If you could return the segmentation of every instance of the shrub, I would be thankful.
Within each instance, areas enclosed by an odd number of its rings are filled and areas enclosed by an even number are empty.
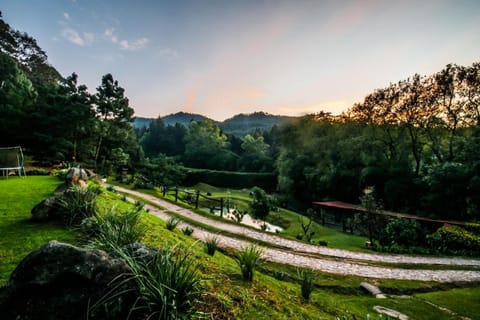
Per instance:
[[[480,223],[467,222],[464,228],[468,231],[469,231],[477,235],[480,235]]]
[[[171,231],[172,231],[178,226],[181,221],[179,219],[172,217],[168,219],[166,223],[166,228]]]
[[[446,225],[427,237],[428,242],[432,249],[442,253],[455,254],[475,255],[480,253],[480,237],[458,226]]]
[[[216,236],[212,236],[205,239],[206,250],[207,254],[213,256],[218,247],[218,239]]]
[[[314,285],[315,279],[315,273],[311,270],[301,270],[297,272],[300,279],[301,287],[301,293],[302,297],[305,301],[309,301],[312,290],[313,291],[315,284]]]
[[[93,217],[84,220],[80,229],[89,246],[111,252],[123,247],[128,244],[139,242],[146,232],[146,226],[141,223],[141,207],[137,206],[135,208],[122,212],[116,212],[115,207],[110,209],[103,213],[98,213]]]
[[[250,204],[250,209],[253,217],[261,219],[265,219],[269,213],[273,208],[273,198],[266,194],[266,193],[262,188],[254,187],[251,192],[253,196],[252,201]]]
[[[389,219],[383,232],[381,233],[379,241],[383,246],[390,246],[395,244],[406,247],[406,248],[417,245],[420,243],[424,243],[425,239],[424,234],[420,225],[417,221],[408,219],[400,218]]]
[[[94,216],[96,214],[97,210],[96,200],[98,195],[101,191],[100,187],[96,185],[89,185],[85,188],[73,185],[72,188],[66,190],[58,200],[56,213],[65,224],[69,226],[75,225],[79,225],[83,219]]]
[[[323,246],[328,246],[328,242],[324,240],[318,240],[318,245]]]
[[[188,226],[187,226],[183,228],[182,231],[185,235],[190,236],[194,231],[194,229]]]
[[[159,252],[149,259],[143,259],[135,258],[121,251],[118,252],[126,261],[132,271],[132,275],[129,280],[135,282],[137,289],[138,298],[131,312],[139,312],[145,315],[141,319],[190,319],[194,312],[193,308],[202,292],[201,283],[201,279],[198,272],[198,266],[190,251],[181,248],[177,246],[172,247],[168,246],[164,246]],[[111,291],[111,299],[114,299],[125,292],[119,292]]]
[[[297,240],[302,240],[303,238],[303,234],[297,234],[296,237]]]
[[[242,275],[244,280],[249,281],[253,281],[254,272],[255,268],[259,265],[261,257],[263,253],[263,250],[255,245],[251,245],[251,246],[243,248],[236,256],[236,260],[241,270]]]

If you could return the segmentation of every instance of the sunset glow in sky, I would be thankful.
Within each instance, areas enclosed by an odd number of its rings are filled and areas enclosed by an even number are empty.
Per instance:
[[[100,83],[102,75],[110,72],[124,89],[137,116],[157,117],[180,111],[199,113],[220,121],[235,114],[262,111],[274,114],[295,115],[322,111],[341,112],[375,89],[406,78],[416,73],[427,75],[440,70],[448,63],[469,65],[480,60],[480,0],[375,1],[269,0],[264,1],[234,0],[151,1],[97,0],[2,0],[0,7],[4,19],[12,28],[29,33],[48,54],[50,63],[66,76],[76,71],[80,82],[86,84],[92,93]]]

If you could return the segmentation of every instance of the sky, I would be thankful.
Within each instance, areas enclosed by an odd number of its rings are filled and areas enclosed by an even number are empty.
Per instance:
[[[12,28],[30,34],[47,53],[50,62],[64,77],[77,72],[81,84],[86,84],[92,94],[99,85],[104,74],[111,73],[124,89],[136,116],[157,117],[181,111],[201,114],[220,121],[239,113],[263,112],[295,116],[323,111],[339,114],[377,88],[385,87],[415,74],[429,75],[439,71],[449,62],[466,66],[480,61],[480,0],[369,1],[279,0],[179,0],[175,1],[141,0],[0,0],[3,18]]]

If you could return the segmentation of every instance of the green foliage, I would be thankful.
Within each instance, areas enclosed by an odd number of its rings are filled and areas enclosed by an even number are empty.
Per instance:
[[[406,247],[419,246],[425,242],[425,236],[420,224],[415,220],[406,219],[402,218],[395,218],[389,220],[383,232],[379,235],[380,241],[381,246],[390,246],[395,244]]]
[[[305,301],[309,301],[310,297],[311,294],[314,289],[316,276],[313,270],[309,270],[301,269],[302,270],[297,270],[298,276],[300,280],[301,288],[301,295],[304,300]]]
[[[263,251],[262,249],[254,245],[250,245],[252,246],[245,247],[238,252],[236,256],[236,260],[241,270],[242,275],[243,279],[250,282],[253,281],[254,273],[255,270],[259,264]]]
[[[149,124],[148,129],[141,137],[140,142],[145,152],[146,156],[151,157],[156,157],[162,154],[168,156],[182,155],[185,150],[185,145],[184,138],[188,130],[182,124],[171,125],[165,126],[164,122],[160,116]]]
[[[84,219],[80,227],[81,232],[84,238],[90,247],[97,248],[109,252],[114,252],[125,246],[136,242],[140,242],[146,231],[147,226],[141,222],[141,206],[137,206],[122,212],[118,212],[114,206],[102,213],[97,213],[92,217]]]
[[[186,236],[190,236],[194,231],[194,229],[188,226],[184,227],[182,230],[183,234],[188,235]]]
[[[164,156],[159,156],[149,162],[146,162],[136,168],[143,176],[148,178],[152,185],[156,186],[167,185],[167,186],[176,185],[180,183],[184,180],[185,176],[185,172],[184,168],[176,164],[173,158],[168,157]]]
[[[273,200],[271,196],[267,195],[263,189],[256,187],[254,187],[251,192],[252,194],[252,201],[250,204],[250,209],[253,217],[261,219],[265,219],[269,213],[274,207]]]
[[[31,82],[25,74],[19,67],[16,61],[3,52],[0,52],[0,113],[3,115],[0,118],[0,135],[4,138],[9,137],[9,145],[21,145],[25,146],[28,136],[31,131],[26,124],[32,104],[33,104],[37,94]]]
[[[180,223],[182,221],[173,217],[170,217],[166,222],[166,228],[171,231],[173,231]]]
[[[468,231],[469,231],[477,235],[478,236],[480,236],[480,223],[467,222],[464,228]]]
[[[212,169],[216,168],[223,169],[235,169],[235,167],[230,164],[235,164],[235,156],[228,148],[227,136],[210,120],[207,120],[199,122],[195,121],[190,122],[187,134],[185,136],[185,152],[183,157],[186,164],[195,167]]]
[[[218,238],[215,236],[211,236],[213,237],[208,237],[205,241],[206,253],[212,256],[214,255],[218,247]]]
[[[151,258],[142,259],[131,257],[124,253],[119,253],[126,261],[132,272],[131,280],[135,282],[137,289],[138,298],[132,310],[144,314],[146,319],[159,319],[163,320],[174,319],[190,319],[195,312],[194,307],[200,297],[202,292],[201,279],[196,261],[191,252],[178,246],[171,246],[165,245]],[[113,292],[113,299],[118,292]]]
[[[263,188],[266,190],[275,190],[276,180],[275,175],[271,173],[257,173],[245,172],[223,171],[218,171],[216,170],[185,168],[185,179],[183,180],[183,184],[188,186],[200,183],[204,183],[220,187],[237,189],[244,188],[248,188],[256,186]]]
[[[458,226],[447,225],[440,228],[434,233],[427,236],[428,244],[435,250],[442,253],[469,255],[476,255],[480,254],[480,236],[477,235]]]
[[[97,211],[97,207],[96,200],[101,191],[100,187],[94,184],[90,184],[84,188],[75,185],[65,191],[61,198],[58,199],[58,206],[56,214],[67,226],[78,225],[82,222],[83,219],[91,217],[95,215]]]

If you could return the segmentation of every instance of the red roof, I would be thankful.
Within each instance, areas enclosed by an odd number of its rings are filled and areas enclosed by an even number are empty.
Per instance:
[[[459,225],[465,225],[464,222],[448,220],[443,220],[431,219],[410,214],[390,212],[390,211],[381,210],[381,211],[375,213],[398,218],[404,218],[417,220],[421,221],[434,222],[446,224]],[[342,202],[338,201],[332,201],[328,202],[314,202],[312,203],[321,206],[359,212],[369,212],[363,207],[356,205]]]

